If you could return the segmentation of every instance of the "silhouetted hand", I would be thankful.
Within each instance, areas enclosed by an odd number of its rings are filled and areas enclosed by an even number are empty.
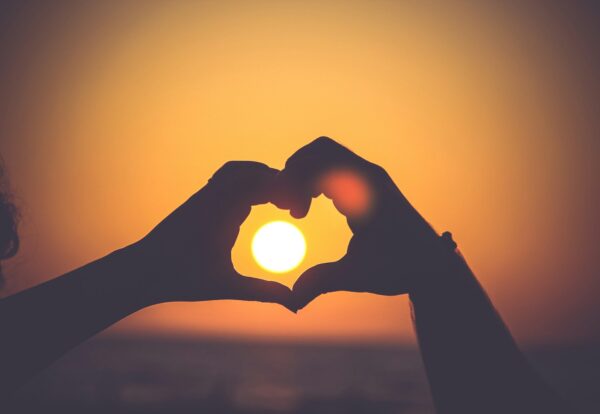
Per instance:
[[[303,273],[293,287],[294,303],[300,309],[321,294],[336,291],[368,292],[385,295],[396,295],[409,292],[427,269],[427,262],[440,243],[437,235],[400,192],[384,169],[363,159],[331,139],[322,136],[299,150],[289,158],[278,179],[281,190],[275,201],[279,207],[289,209],[294,217],[302,217],[307,214],[312,198],[322,193],[332,200],[337,209],[346,216],[353,235],[346,255],[337,262],[320,264]]]
[[[249,214],[252,205],[266,203],[270,198],[274,180],[278,172],[261,163],[240,161],[227,163],[216,172],[208,184],[167,217],[144,238],[134,245],[135,255],[144,265],[145,287],[149,304],[171,301],[195,301],[221,299],[236,299],[278,303],[290,308],[291,292],[288,288],[278,283],[242,276],[235,271],[231,259],[231,251],[239,231],[239,227]]]

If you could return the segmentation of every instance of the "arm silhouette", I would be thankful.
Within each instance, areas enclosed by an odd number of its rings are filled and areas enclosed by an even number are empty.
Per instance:
[[[50,281],[6,298],[0,301],[0,329],[2,336],[0,343],[0,393],[8,395],[21,386],[33,375],[69,350],[93,335],[132,313],[150,304],[143,296],[144,287],[142,274],[130,257],[129,249],[126,248]]]
[[[34,374],[78,344],[114,323],[144,307],[168,301],[197,301],[223,299],[251,300],[278,303],[290,308],[291,291],[283,285],[240,275],[233,268],[230,253],[241,224],[249,213],[252,205],[268,202],[277,171],[262,164],[251,162],[229,162],[217,171],[208,184],[172,213],[140,241],[60,277],[0,301],[0,393],[9,394],[18,388]]]
[[[449,252],[446,258],[442,253],[437,263],[437,269],[430,274],[428,281],[410,292],[414,321],[419,343],[434,400],[439,413],[571,413],[564,403],[530,366],[518,348],[510,333],[484,291],[460,254]]]
[[[413,305],[414,319],[420,346],[437,413],[549,413],[568,412],[561,401],[534,372],[525,359],[485,293],[451,241],[438,235],[411,205],[382,168],[363,159],[329,138],[322,137],[297,151],[290,157],[280,175],[282,188],[290,188],[289,193],[278,200],[278,206],[291,210],[292,215],[302,218],[309,210],[311,198],[321,193],[330,198],[341,213],[346,216],[353,235],[346,255],[337,262],[318,265],[306,271],[294,285],[293,292],[297,307],[301,309],[320,294],[336,291],[366,292],[387,295],[409,294]],[[346,178],[336,183],[326,177],[340,176],[340,170]]]

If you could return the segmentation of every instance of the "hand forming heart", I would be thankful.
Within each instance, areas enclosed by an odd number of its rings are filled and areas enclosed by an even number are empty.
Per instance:
[[[216,172],[208,184],[164,220],[135,246],[145,265],[145,274],[150,275],[145,292],[147,303],[224,299],[254,300],[279,303],[294,311],[303,307],[320,294],[341,290],[392,295],[406,293],[413,288],[417,279],[425,272],[428,253],[437,240],[436,234],[410,204],[382,168],[363,159],[329,138],[321,137],[296,152],[289,159],[281,172],[257,162],[229,162]],[[233,268],[230,254],[241,225],[250,212],[251,206],[271,201],[280,208],[289,209],[295,218],[307,215],[312,198],[321,193],[332,199],[337,209],[346,216],[353,235],[346,254],[339,262],[320,264],[308,270],[297,280],[292,291],[281,284],[239,275]],[[354,175],[367,193],[361,203],[369,202],[359,211],[354,210],[344,201],[345,191],[323,182],[323,178],[338,170]]]
[[[300,276],[293,288],[293,305],[300,310],[320,294],[336,291],[368,292],[385,295],[396,295],[406,293],[415,288],[420,279],[426,280],[428,256],[435,253],[439,245],[437,235],[400,192],[384,169],[365,160],[331,139],[322,136],[299,150],[289,158],[278,177],[280,188],[275,203],[278,207],[289,209],[294,217],[304,217],[308,212],[312,198],[322,193],[332,200],[337,209],[346,216],[349,226],[353,233],[346,255],[337,262],[320,264],[309,269]],[[360,204],[366,203],[360,198],[369,197],[368,205],[357,209],[352,208],[352,197],[346,202],[344,188],[335,188],[336,182],[324,183],[323,179],[339,171],[355,175],[357,182],[355,186],[365,185],[369,193],[354,201]]]
[[[241,225],[250,213],[252,205],[267,203],[271,199],[278,171],[258,162],[235,161],[227,163],[216,172],[206,185],[160,223],[145,237],[134,245],[135,256],[145,265],[142,272],[146,275],[143,303],[150,304],[173,301],[191,301],[225,299],[236,299],[278,303],[295,312],[290,289],[278,283],[239,275],[232,265],[231,252]]]

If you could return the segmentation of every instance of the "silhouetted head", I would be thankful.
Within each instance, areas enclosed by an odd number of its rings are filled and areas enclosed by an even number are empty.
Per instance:
[[[12,200],[2,161],[0,160],[0,288],[2,288],[4,281],[1,265],[1,261],[9,258],[15,255],[19,248],[19,239],[17,230],[18,224],[18,212]]]

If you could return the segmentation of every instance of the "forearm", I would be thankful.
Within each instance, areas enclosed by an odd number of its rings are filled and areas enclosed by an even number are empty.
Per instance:
[[[443,264],[430,278],[411,294],[415,324],[421,350],[438,413],[468,413],[475,412],[498,413],[565,412],[560,400],[533,371],[516,345],[512,337],[487,296],[462,258],[458,254],[450,253],[441,260]]]
[[[17,388],[34,374],[48,365],[67,351],[97,333],[149,303],[143,294],[142,275],[139,269],[133,268],[129,250],[125,248],[55,279],[2,300],[0,304],[0,330],[2,337],[0,344],[0,388],[3,392]]]

